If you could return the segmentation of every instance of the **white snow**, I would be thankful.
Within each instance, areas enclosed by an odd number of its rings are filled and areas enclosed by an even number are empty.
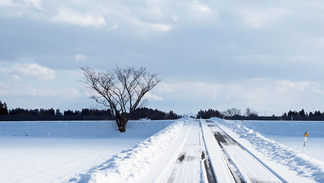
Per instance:
[[[278,174],[283,177],[289,182],[311,182],[311,180],[318,182],[324,182],[324,162],[318,160],[314,158],[308,156],[304,154],[300,151],[295,150],[278,143],[271,139],[265,137],[252,129],[248,128],[244,125],[249,122],[244,122],[241,125],[241,121],[229,121],[218,119],[214,119],[214,121],[217,121],[222,128],[239,142],[249,149],[254,154],[262,158],[263,161],[267,162],[268,165],[274,169],[279,169]],[[289,130],[298,129],[302,128],[300,126],[304,126],[303,122],[299,122],[289,128],[284,128],[284,124],[281,129],[277,125],[276,128],[272,128],[262,121],[261,120],[259,126],[265,125],[266,131],[268,134],[273,129],[277,131],[279,130],[283,132]],[[322,127],[320,124],[318,128]],[[264,129],[261,126],[260,129]]]
[[[217,144],[213,135],[207,125],[205,120],[201,120],[203,134],[205,135],[203,137],[204,139],[207,151],[207,153],[210,157],[211,165],[215,173],[216,172],[223,172],[215,176],[219,182],[229,182],[227,183],[235,182],[235,181],[231,175],[231,173],[226,167],[225,157],[222,155],[221,150],[221,149]]]
[[[301,152],[303,147],[304,139],[304,134],[307,130],[310,134],[308,138],[305,150],[305,154],[311,157],[315,158],[324,162],[324,158],[323,154],[324,150],[324,121],[244,121],[243,125],[261,134],[266,137],[284,145],[288,147],[296,150]]]
[[[170,124],[175,121],[129,121],[126,133],[121,133],[116,130],[115,122],[109,121],[90,122],[78,121],[70,122],[0,122],[0,172],[1,182],[22,182],[26,183],[49,182],[65,182],[83,172],[86,172],[94,166],[98,166],[105,162],[123,150],[131,148],[135,144],[151,136]]]
[[[220,141],[221,146],[229,160],[233,163],[233,166],[237,168],[235,169],[239,174],[241,178],[245,182],[282,182],[280,176],[280,179],[262,163],[255,156],[251,155],[249,151],[241,146],[235,141],[230,138],[217,126],[212,126],[211,129],[218,137],[218,139],[222,139],[221,137],[225,138]]]
[[[189,119],[182,119],[175,121],[130,121],[124,134],[117,131],[115,123],[106,121],[86,122],[81,121],[67,122],[0,122],[0,172],[1,182],[111,182],[156,182],[173,181],[182,182],[186,180],[180,176],[191,177],[192,182],[206,182],[206,174],[199,156],[203,150],[214,155],[209,156],[211,161],[216,158],[218,162],[226,163],[222,154],[218,154],[212,151],[219,151],[219,147],[212,147],[207,144],[213,144],[218,146],[205,121],[201,119],[202,129],[199,122]],[[324,162],[309,153],[314,150],[319,156],[323,151],[319,147],[323,147],[323,141],[317,139],[323,139],[324,122],[275,122],[253,121],[228,121],[214,118],[213,121],[223,130],[239,143],[254,156],[258,157],[270,170],[275,172],[288,182],[324,182]],[[248,164],[240,158],[242,154],[238,153],[241,149],[226,145],[225,149],[230,157],[234,159],[234,166],[251,166],[255,168],[257,163],[252,160]],[[290,139],[301,139],[300,147],[303,143],[303,134],[307,130],[310,134],[304,155],[300,150],[289,146],[297,146],[297,141]],[[213,167],[217,178],[229,170],[224,166],[223,168]],[[183,153],[188,159],[197,161],[179,164],[179,157]],[[251,171],[249,176],[255,173]],[[191,169],[190,165],[196,167]]]
[[[70,181],[71,182],[139,182],[144,178],[149,171],[154,170],[154,172],[160,172],[164,166],[153,166],[164,158],[167,158],[162,164],[170,161],[168,157],[161,157],[161,155],[169,150],[169,146],[173,143],[181,143],[184,135],[188,129],[188,125],[183,121],[179,121],[171,125],[149,138],[137,144],[130,149],[124,150],[120,153],[99,166],[93,168],[85,174],[82,174],[75,178]],[[147,181],[149,179],[143,179]]]

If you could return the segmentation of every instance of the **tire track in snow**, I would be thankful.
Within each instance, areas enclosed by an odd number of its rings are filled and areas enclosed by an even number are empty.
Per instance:
[[[188,133],[186,139],[184,139],[184,143],[179,154],[176,162],[167,181],[168,183],[175,182],[199,182],[207,176],[207,179],[210,179],[211,177],[208,173],[212,171],[204,170],[202,169],[209,166],[205,156],[203,156],[205,150],[201,131],[200,121],[194,121],[193,126]],[[205,173],[208,175],[203,175]]]
[[[228,165],[234,178],[236,182],[287,182],[279,176],[259,159],[246,149],[242,145],[238,143],[215,124],[212,121],[207,121],[214,124],[209,124],[209,126],[215,137],[215,138],[222,149],[225,155],[228,159],[229,164]]]
[[[204,165],[203,167],[206,173],[205,173],[207,177],[206,177],[208,182],[211,183],[215,183],[217,182],[215,178],[214,172],[213,171],[209,160],[208,157],[207,158],[204,151],[202,151],[201,160],[202,160]]]

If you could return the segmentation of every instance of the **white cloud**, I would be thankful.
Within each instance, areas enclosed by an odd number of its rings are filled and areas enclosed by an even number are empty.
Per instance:
[[[74,3],[78,4],[82,4],[87,3],[87,0],[73,0]]]
[[[59,10],[58,14],[52,17],[52,21],[59,22],[64,22],[73,24],[85,27],[95,27],[100,28],[106,25],[106,22],[104,17],[103,16],[99,16],[93,15],[89,13],[80,13],[79,11],[75,11],[65,8]]]
[[[180,19],[179,15],[176,14],[171,16],[174,22],[178,22]]]
[[[0,96],[12,98],[23,96],[27,98],[30,97],[49,97],[56,98],[57,101],[67,99],[72,100],[75,98],[84,97],[89,98],[83,85],[79,80],[82,78],[82,72],[79,70],[60,70],[56,72],[48,68],[41,66],[37,64],[21,64],[17,63],[13,65],[8,67],[1,67],[5,64],[0,64],[0,72],[5,79],[2,81],[0,81]],[[32,98],[27,100],[33,100]]]
[[[164,24],[148,24],[148,26],[152,28],[152,29],[157,31],[166,32],[170,30],[172,28],[168,25]]]
[[[75,55],[75,60],[78,61],[82,61],[86,59],[86,56],[82,54],[79,54]]]
[[[58,87],[52,86],[54,87],[42,88],[44,87],[34,88],[30,91],[30,95],[35,96],[42,96],[66,98],[77,98],[82,96],[78,89],[70,87]]]
[[[21,8],[28,7],[34,7],[40,10],[44,9],[43,8],[41,4],[42,4],[42,0],[25,0],[17,1],[13,2],[12,0],[1,0],[0,3],[0,7],[23,7]]]
[[[307,88],[312,88],[312,83],[307,81],[297,81],[283,80],[279,80],[275,82],[278,93],[282,93],[291,92],[291,90],[299,91],[301,90],[305,90]]]
[[[150,0],[144,1],[91,1],[83,0],[59,1],[23,0],[0,0],[0,14],[3,25],[1,29],[3,53],[0,59],[5,60],[24,57],[32,57],[53,68],[66,69],[79,68],[91,55],[91,64],[94,69],[119,64],[126,65],[145,66],[174,80],[222,82],[224,83],[160,83],[154,91],[156,95],[162,97],[164,103],[171,102],[192,102],[192,106],[203,107],[205,103],[228,107],[238,107],[243,104],[255,109],[267,105],[276,108],[278,104],[289,103],[300,95],[317,96],[322,95],[323,74],[321,74],[324,41],[323,26],[318,23],[323,17],[322,11],[324,4],[320,1],[309,2],[299,1],[293,2],[247,2],[203,1],[199,0],[183,1]],[[78,85],[82,75],[69,80],[61,78],[60,70],[54,71],[43,66],[20,63],[8,66],[0,65],[2,82],[30,83],[35,81],[53,89],[47,85]],[[247,80],[255,77],[272,77],[281,80]],[[314,82],[297,81],[303,79],[309,81],[319,81],[318,87]],[[60,26],[61,23],[78,26]],[[102,29],[88,29],[88,27],[99,27]],[[12,15],[22,16],[12,19]],[[196,101],[203,101],[196,106]],[[241,79],[242,84],[236,82]]]
[[[5,75],[10,78],[12,78],[16,80],[18,79],[29,78],[35,78],[43,80],[55,79],[55,71],[51,69],[41,66],[37,64],[32,64],[22,63],[24,64],[19,63],[15,63],[15,64],[9,67],[5,68],[6,67],[0,68],[0,70],[4,76]]]
[[[142,37],[142,33],[155,32],[166,32],[170,31],[172,27],[169,23],[170,19],[172,22],[180,20],[178,16],[171,17],[169,14],[168,5],[159,1],[149,1],[143,6],[138,7],[126,6],[122,3],[116,3],[106,2],[101,5],[91,1],[81,0],[74,0],[71,2],[60,3],[46,2],[43,6],[41,0],[20,0],[19,2],[8,0],[0,1],[0,7],[15,7],[13,8],[7,9],[0,13],[0,15],[19,17],[26,16],[34,20],[43,21],[62,22],[85,27],[107,28],[107,30],[112,30],[123,29],[126,33],[131,32],[135,29]],[[47,10],[45,11],[35,11],[29,10],[31,6],[40,10]],[[144,4],[140,3],[138,4],[142,5]]]
[[[160,19],[164,19],[166,15],[164,10],[159,6],[152,6],[150,7],[146,10],[146,12],[149,16],[150,14],[150,18],[151,17],[158,20]]]
[[[186,10],[180,14],[182,22],[181,20],[182,25],[184,23],[193,27],[200,28],[210,28],[220,24],[222,21],[216,8],[213,8],[211,4],[207,4],[199,1],[192,1],[194,2],[190,2],[187,6]]]
[[[304,107],[308,110],[314,110],[320,106],[318,100],[323,98],[324,92],[323,86],[320,83],[311,81],[301,81],[277,80],[266,78],[258,78],[254,79],[250,79],[238,82],[222,83],[187,82],[170,82],[168,83],[164,82],[158,85],[154,90],[154,91],[172,106],[178,103],[178,104],[184,108],[193,108],[194,106],[189,107],[181,104],[190,102],[190,105],[195,105],[202,109],[212,108],[220,110],[235,107],[243,110],[248,107],[261,111],[271,111],[277,115],[280,115],[287,110],[291,109],[291,106],[296,107],[296,109]]]
[[[157,101],[163,101],[164,100],[163,97],[158,96],[150,93],[146,93],[146,96],[145,94],[144,99],[152,100]]]
[[[130,20],[131,22],[134,26],[143,28],[145,30],[150,30],[162,32],[167,32],[171,30],[171,26],[166,24],[154,23],[149,23],[143,22],[136,18],[131,18]]]
[[[41,3],[42,5],[42,0],[24,0],[24,4],[29,7],[35,7],[40,10],[42,10],[43,9]]]
[[[0,7],[3,7],[14,6],[14,3],[10,0],[1,0],[0,3]]]
[[[278,8],[271,8],[258,10],[250,9],[246,9],[241,11],[243,17],[247,23],[251,26],[255,28],[258,28],[263,26],[269,23],[271,23],[281,18],[289,12],[287,9],[280,7]]]
[[[190,6],[194,11],[205,14],[211,14],[212,12],[211,8],[207,5],[205,4],[200,3],[196,1],[195,1],[191,3],[190,2]]]
[[[240,84],[234,84],[239,88],[234,91],[237,93],[237,96],[231,102],[237,106],[244,104],[246,108],[247,107],[251,107],[258,110],[270,110],[274,111],[278,115],[291,109],[308,108],[307,110],[314,110],[319,107],[318,102],[319,99],[323,98],[323,88],[318,82],[310,81],[300,81],[282,80],[278,80],[266,78],[259,79],[253,79],[247,80]],[[241,109],[245,109],[242,106]]]
[[[182,82],[180,83],[176,82],[172,82],[168,83],[164,82],[158,85],[157,84],[156,91],[157,91],[161,94],[168,95],[168,97],[166,98],[173,99],[180,99],[180,98],[184,99],[189,98],[194,99],[203,98],[207,98],[211,99],[208,97],[214,98],[215,95],[222,86],[219,84],[210,83],[196,82]]]
[[[194,1],[189,4],[189,9],[192,14],[193,15],[197,17],[202,17],[211,15],[213,12],[211,8],[207,4],[199,3],[198,1]]]
[[[36,85],[26,84],[19,84],[11,83],[13,84],[0,83],[1,84],[0,89],[0,95],[5,96],[14,96],[12,97],[19,96],[23,96],[44,97],[48,97],[69,98],[76,98],[86,95],[82,93],[78,90],[78,89],[70,87],[56,87],[58,86],[45,87]]]

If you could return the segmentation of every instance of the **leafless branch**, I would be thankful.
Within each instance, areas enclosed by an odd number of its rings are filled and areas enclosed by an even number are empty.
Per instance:
[[[84,82],[87,87],[97,92],[98,96],[91,96],[95,101],[100,104],[110,108],[112,112],[112,114],[115,118],[121,132],[126,130],[125,127],[130,115],[136,108],[141,107],[145,105],[147,101],[142,99],[146,93],[153,89],[161,80],[158,78],[157,74],[152,74],[148,73],[144,67],[137,69],[133,67],[121,68],[117,67],[117,68],[110,72],[97,72],[87,67],[86,68],[82,68],[85,80]]]

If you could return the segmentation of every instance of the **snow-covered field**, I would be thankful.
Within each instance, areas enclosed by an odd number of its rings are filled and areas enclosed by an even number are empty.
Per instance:
[[[208,154],[213,150],[214,146],[206,145],[210,142],[216,143],[215,138],[205,133],[209,130],[205,121],[182,119],[177,121],[132,121],[128,124],[126,133],[119,133],[114,122],[105,122],[101,121],[91,122],[76,121],[72,122],[0,122],[0,172],[1,182],[118,182],[147,182],[182,181],[181,172],[193,170],[200,176],[192,175],[194,182],[207,182],[206,174],[203,163],[202,151]],[[216,125],[242,145],[251,153],[261,159],[271,171],[277,172],[279,177],[288,182],[324,182],[324,163],[322,158],[324,134],[324,122],[303,122],[253,121],[229,121],[218,119],[212,119]],[[230,144],[223,146],[229,155],[237,153],[239,149]],[[310,134],[304,155],[301,152],[306,129]],[[224,174],[223,170],[215,170],[216,176]],[[179,155],[183,156],[184,162],[189,158],[187,163],[179,162]],[[237,160],[234,166],[238,167],[245,163]],[[222,154],[215,158],[210,157],[211,165]],[[187,166],[200,165],[195,170]],[[210,129],[217,128],[208,123]],[[198,163],[191,162],[198,159]],[[187,179],[189,174],[184,174]],[[199,150],[195,152],[192,148]],[[240,171],[242,176],[244,171]]]
[[[126,133],[121,133],[116,130],[116,126],[114,122],[86,122],[82,121],[62,122],[0,122],[0,174],[1,182],[11,183],[12,182],[34,183],[39,182],[67,182],[70,178],[75,176],[105,162],[124,149],[129,149],[135,144],[151,136],[170,124],[174,121],[129,121]]]
[[[277,142],[283,144],[288,147],[298,151],[302,151],[304,142],[304,134],[307,130],[309,132],[309,136],[307,140],[306,146],[304,150],[304,153],[309,156],[315,158],[324,162],[324,158],[323,154],[324,150],[324,121],[243,121],[243,125],[258,132],[264,136]],[[236,123],[241,123],[241,121],[237,121]]]

